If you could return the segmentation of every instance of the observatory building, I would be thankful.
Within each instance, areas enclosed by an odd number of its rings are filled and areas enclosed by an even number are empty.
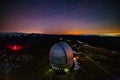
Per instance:
[[[60,71],[64,70],[65,71],[66,70],[67,72],[67,69],[71,68],[73,65],[73,53],[72,49],[67,42],[58,42],[54,44],[51,48],[49,54],[50,67],[55,70]]]

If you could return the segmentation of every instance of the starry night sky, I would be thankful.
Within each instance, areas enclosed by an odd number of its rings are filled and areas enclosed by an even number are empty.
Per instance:
[[[0,2],[0,32],[18,32],[33,33],[37,33],[56,34],[93,34],[112,33],[120,33],[120,1],[118,0],[2,0]]]

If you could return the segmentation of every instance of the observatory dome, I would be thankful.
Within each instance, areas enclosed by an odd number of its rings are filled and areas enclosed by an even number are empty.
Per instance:
[[[65,67],[69,67],[70,68],[73,64],[73,53],[72,48],[67,44],[69,43],[63,42],[57,42],[59,43],[55,43],[50,50],[49,55],[50,64],[52,68],[60,70],[58,69],[61,69]]]

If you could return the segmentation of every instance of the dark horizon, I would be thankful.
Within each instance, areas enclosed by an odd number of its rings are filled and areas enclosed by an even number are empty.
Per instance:
[[[12,33],[10,34],[15,33],[16,33],[20,34],[18,33],[22,34],[20,33],[25,34],[39,34],[52,35],[73,35],[73,36],[86,35],[86,36],[89,35],[97,36],[106,37],[104,36],[109,37],[120,37],[120,34],[118,33],[111,34],[109,33],[96,34],[61,34],[49,33],[51,34],[43,33],[33,33],[35,32],[31,33],[21,32],[0,32],[1,33],[9,33],[7,34]]]

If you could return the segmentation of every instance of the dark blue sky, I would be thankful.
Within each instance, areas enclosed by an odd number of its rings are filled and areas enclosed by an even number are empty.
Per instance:
[[[0,4],[0,15],[1,19],[0,26],[1,27],[0,30],[2,32],[26,32],[30,33],[34,32],[41,33],[45,33],[64,34],[92,34],[111,33],[120,33],[120,4],[119,0],[2,0]]]

